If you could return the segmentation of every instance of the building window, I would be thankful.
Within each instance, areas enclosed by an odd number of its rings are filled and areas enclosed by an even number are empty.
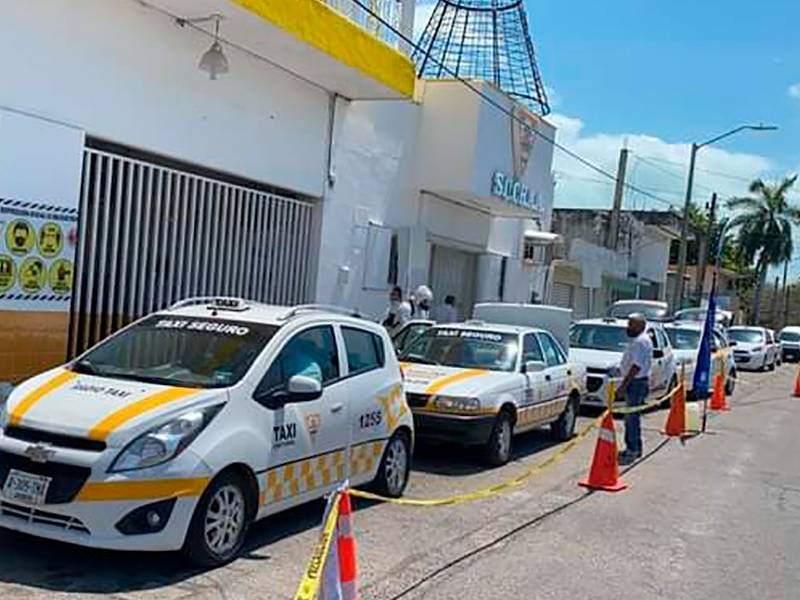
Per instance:
[[[537,246],[534,239],[525,238],[523,248],[523,258],[525,262],[533,263],[536,259],[536,252]]]

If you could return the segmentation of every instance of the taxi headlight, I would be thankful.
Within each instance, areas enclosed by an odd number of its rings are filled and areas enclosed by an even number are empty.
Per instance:
[[[158,427],[146,432],[135,439],[122,450],[109,468],[109,472],[121,472],[147,468],[161,464],[174,458],[182,452],[199,434],[211,421],[221,409],[222,404],[201,409],[195,410],[181,415]]]
[[[617,378],[622,376],[622,374],[621,370],[619,366],[615,366],[610,368],[606,372],[608,376],[613,378]]]
[[[442,396],[436,396],[433,400],[433,406],[437,409],[447,411],[465,411],[472,412],[480,410],[480,403],[477,398]]]
[[[756,353],[761,352],[765,349],[763,347],[759,346],[751,349],[751,353]]]

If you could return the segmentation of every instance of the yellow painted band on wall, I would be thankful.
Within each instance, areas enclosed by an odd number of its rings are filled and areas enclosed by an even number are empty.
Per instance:
[[[9,419],[9,425],[14,426],[18,425],[29,410],[46,395],[77,377],[77,373],[65,370],[31,392],[20,401],[15,407],[11,413]]]
[[[433,395],[437,393],[441,390],[450,385],[459,382],[485,374],[488,371],[480,369],[469,369],[444,377],[440,378],[432,382],[425,390],[425,394]]]
[[[167,498],[198,497],[202,494],[209,482],[210,478],[182,478],[145,481],[131,481],[87,483],[81,490],[76,500],[85,502],[108,501],[122,501]]]
[[[394,90],[408,99],[414,95],[416,76],[413,63],[404,55],[368,32],[319,0],[233,0],[233,2],[350,67],[360,71]]]
[[[167,404],[187,397],[198,392],[196,389],[175,387],[165,390],[146,397],[123,408],[113,413],[96,424],[89,432],[89,437],[94,440],[104,440],[119,427],[125,423],[136,418],[145,413]]]

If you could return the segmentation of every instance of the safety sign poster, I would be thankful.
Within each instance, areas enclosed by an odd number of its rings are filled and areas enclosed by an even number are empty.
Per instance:
[[[77,237],[78,210],[73,208],[0,198],[0,310],[67,310],[72,295]]]

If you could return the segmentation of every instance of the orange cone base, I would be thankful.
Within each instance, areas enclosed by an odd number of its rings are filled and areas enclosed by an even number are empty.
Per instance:
[[[613,484],[605,485],[599,485],[590,483],[588,479],[579,482],[579,486],[594,490],[612,492],[616,492],[621,491],[627,488],[628,484],[619,479]]]

